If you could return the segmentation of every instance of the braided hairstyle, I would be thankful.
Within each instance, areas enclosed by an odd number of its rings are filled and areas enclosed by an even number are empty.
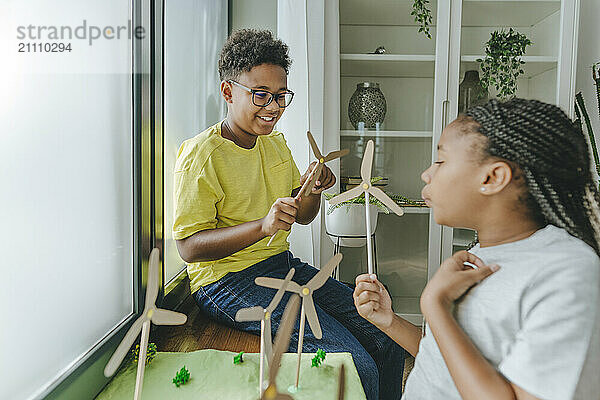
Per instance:
[[[564,229],[571,235],[584,241],[600,255],[600,219],[599,196],[597,185],[592,175],[590,154],[587,142],[581,130],[561,109],[556,106],[538,101],[515,98],[506,102],[491,100],[486,104],[469,109],[464,115],[460,115],[457,120],[463,127],[460,131],[471,133],[476,132],[484,136],[481,141],[484,158],[495,157],[507,162],[514,172],[515,180],[523,176],[525,189],[523,199],[532,218],[542,226],[551,224]]]

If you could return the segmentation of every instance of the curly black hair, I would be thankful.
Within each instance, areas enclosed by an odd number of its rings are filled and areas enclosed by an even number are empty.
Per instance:
[[[263,64],[271,64],[281,66],[288,75],[291,60],[288,54],[289,50],[288,46],[280,39],[276,39],[270,31],[266,30],[246,29],[234,31],[228,38],[221,51],[218,65],[220,78],[222,80],[237,79],[242,72],[248,72],[254,67]]]
[[[508,162],[511,168],[516,167],[518,174],[524,176],[525,196],[525,204],[534,219],[543,225],[550,224],[563,228],[572,235],[584,241],[599,254],[600,230],[600,215],[598,187],[592,175],[590,153],[586,139],[579,126],[570,119],[559,107],[538,101],[515,98],[506,102],[491,100],[484,105],[472,108],[458,118],[457,122],[464,124],[462,132],[476,132],[483,135],[483,142],[479,145],[484,157],[496,157]]]

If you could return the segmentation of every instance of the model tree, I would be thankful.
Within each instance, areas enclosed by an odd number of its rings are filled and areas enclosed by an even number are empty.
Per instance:
[[[188,381],[190,377],[189,369],[188,371],[184,365],[176,374],[172,381],[177,387],[184,384],[188,382]]]

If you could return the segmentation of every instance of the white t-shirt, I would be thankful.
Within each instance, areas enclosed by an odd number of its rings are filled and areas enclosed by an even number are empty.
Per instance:
[[[455,305],[454,314],[459,324],[487,360],[505,377],[531,394],[543,399],[600,399],[600,260],[591,247],[562,229],[549,225],[527,238],[519,241],[486,248],[475,247],[470,251],[488,264],[496,263],[501,266],[499,270],[474,287]],[[408,378],[403,400],[430,399],[461,399],[431,331],[427,328],[426,335],[421,341],[414,368]]]

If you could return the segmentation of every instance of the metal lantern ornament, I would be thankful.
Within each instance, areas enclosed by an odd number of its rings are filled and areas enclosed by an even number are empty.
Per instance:
[[[379,87],[379,83],[373,82],[363,82],[358,84],[356,89],[350,99],[348,107],[348,113],[350,121],[354,128],[358,129],[359,122],[364,122],[364,128],[369,129],[373,129],[382,124],[385,118],[387,107],[385,98]]]

